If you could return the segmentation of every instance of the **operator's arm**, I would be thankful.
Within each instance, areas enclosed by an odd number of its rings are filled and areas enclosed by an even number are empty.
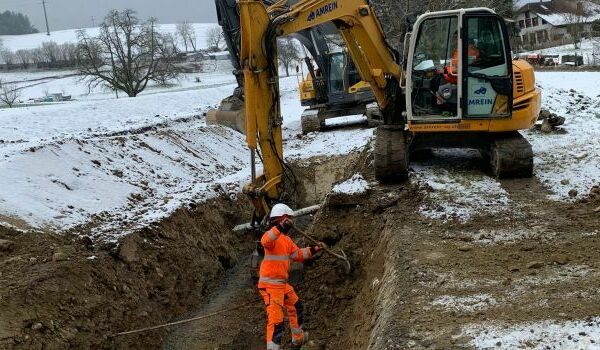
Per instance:
[[[276,240],[280,237],[282,233],[280,231],[276,226],[274,226],[263,234],[261,241],[262,246],[267,249],[273,249],[275,245]]]

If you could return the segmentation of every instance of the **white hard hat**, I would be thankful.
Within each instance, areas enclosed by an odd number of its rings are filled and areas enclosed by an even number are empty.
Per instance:
[[[284,204],[277,204],[273,206],[273,207],[270,214],[270,218],[276,218],[281,217],[285,215],[293,217],[294,213],[292,209],[288,206]]]

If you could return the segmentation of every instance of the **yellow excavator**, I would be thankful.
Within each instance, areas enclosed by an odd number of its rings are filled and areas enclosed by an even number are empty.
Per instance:
[[[290,7],[282,0],[268,7],[261,0],[239,0],[241,27],[241,63],[245,81],[246,138],[253,160],[252,182],[243,189],[254,203],[256,220],[267,214],[274,202],[282,200],[294,182],[283,155],[276,47],[276,38],[294,33],[325,23],[333,23],[339,31],[363,81],[369,83],[378,103],[384,123],[377,130],[374,152],[374,172],[379,181],[392,182],[408,178],[410,153],[435,148],[478,148],[489,160],[492,173],[500,178],[531,177],[533,170],[533,154],[531,146],[518,131],[534,126],[541,107],[541,92],[536,88],[533,68],[526,62],[512,59],[505,20],[486,7],[432,12],[421,15],[411,23],[413,29],[404,36],[404,51],[401,55],[388,45],[377,17],[367,0],[302,0]],[[257,150],[263,162],[264,174],[257,176],[253,166]]]

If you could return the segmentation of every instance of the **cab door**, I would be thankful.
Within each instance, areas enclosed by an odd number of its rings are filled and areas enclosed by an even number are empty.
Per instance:
[[[460,11],[448,11],[447,13],[427,14],[420,17],[415,24],[411,37],[406,68],[407,75],[406,84],[406,100],[408,120],[412,122],[421,123],[450,122],[459,120],[461,116],[460,103],[462,92],[462,81],[460,77],[461,48],[462,44],[460,40]]]
[[[510,47],[508,39],[508,35],[504,21],[500,16],[492,13],[466,13],[463,17],[462,63],[463,67],[463,96],[462,107],[464,111],[464,118],[486,119],[491,118],[510,118],[512,111],[513,94],[512,77],[512,64]]]

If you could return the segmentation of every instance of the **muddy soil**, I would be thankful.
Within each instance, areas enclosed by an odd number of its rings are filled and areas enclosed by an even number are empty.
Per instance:
[[[247,202],[220,199],[211,201],[196,207],[179,210],[169,219],[129,236],[119,243],[94,244],[90,239],[81,239],[74,235],[56,235],[18,232],[2,228],[0,234],[0,349],[46,349],[153,348],[160,342],[161,332],[110,339],[106,336],[116,332],[167,321],[198,304],[233,266],[251,250],[251,239],[234,235],[230,230],[233,225],[242,221],[247,214]]]
[[[517,324],[547,320],[585,320],[599,315],[600,255],[600,214],[594,211],[600,204],[600,191],[593,188],[590,197],[575,203],[557,202],[548,199],[549,192],[534,178],[523,180],[507,180],[499,182],[514,204],[510,211],[491,215],[484,210],[467,222],[430,219],[419,214],[419,209],[427,198],[421,189],[411,183],[393,186],[374,185],[367,193],[355,196],[328,195],[324,207],[315,218],[310,231],[336,249],[343,249],[353,261],[353,272],[349,275],[344,274],[342,266],[328,256],[305,266],[303,283],[295,285],[306,306],[305,329],[310,332],[314,349],[428,349],[473,348],[472,338],[465,335],[465,330],[474,325],[497,324]],[[170,334],[171,342],[163,344],[165,349],[197,348],[202,349],[217,349],[259,348],[265,322],[260,301],[249,279],[241,278],[243,285],[235,284],[221,290],[229,301],[225,304],[255,302],[253,306],[235,311],[217,319],[198,322]],[[371,158],[367,154],[355,168],[373,182],[373,176],[368,167]],[[187,315],[192,316],[212,311],[210,300],[206,307]],[[174,346],[173,338],[187,338],[186,347]],[[215,304],[219,307],[222,295],[217,293]],[[459,159],[456,168],[465,167]],[[191,340],[190,334],[201,335]]]

